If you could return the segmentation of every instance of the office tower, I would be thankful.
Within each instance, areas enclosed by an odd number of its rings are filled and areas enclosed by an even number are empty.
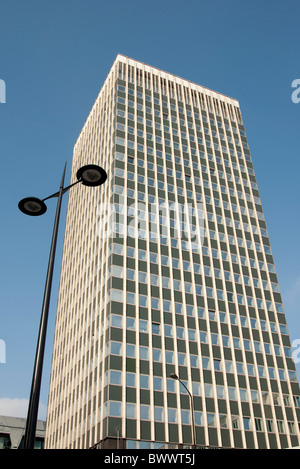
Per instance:
[[[285,448],[299,445],[298,421],[300,396],[290,341],[266,225],[239,105],[237,100],[118,54],[74,147],[71,181],[76,180],[76,170],[84,164],[99,164],[108,172],[108,179],[101,188],[71,191],[69,196],[55,334],[46,437],[46,448],[88,448],[98,444],[98,448],[137,448],[180,447],[193,444],[193,428],[198,446],[237,448]]]

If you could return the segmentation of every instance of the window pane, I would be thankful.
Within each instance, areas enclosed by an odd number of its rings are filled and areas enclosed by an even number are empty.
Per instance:
[[[147,405],[141,405],[140,410],[141,421],[142,420],[150,420],[150,407]]]
[[[164,418],[163,420],[163,410],[165,410],[161,407],[154,407],[154,420],[157,421],[163,422]]]
[[[169,423],[177,423],[177,409],[169,408],[168,409],[168,419]]]
[[[122,351],[122,344],[117,342],[111,342],[111,354],[118,355],[120,356]]]
[[[133,373],[126,373],[126,385],[131,387],[135,387],[135,379],[136,375]]]
[[[136,418],[136,404],[126,404],[126,417],[129,418]]]
[[[182,410],[181,413],[182,419],[182,423],[185,424],[190,424],[190,411],[188,410]]]
[[[111,372],[110,370],[110,384],[120,385],[121,383],[121,372],[112,370]]]
[[[144,389],[149,389],[149,376],[147,375],[141,375],[140,378],[140,387]]]
[[[110,402],[109,405],[109,415],[114,416],[121,416],[121,402]]]

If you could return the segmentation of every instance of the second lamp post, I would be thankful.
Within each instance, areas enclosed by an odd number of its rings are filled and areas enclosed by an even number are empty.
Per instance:
[[[195,427],[194,410],[194,406],[193,397],[191,393],[188,389],[184,383],[184,382],[179,379],[178,375],[174,374],[171,374],[170,377],[175,380],[177,380],[180,382],[187,392],[189,396],[190,400],[190,404],[192,421],[192,445],[193,449],[196,449],[196,438]]]

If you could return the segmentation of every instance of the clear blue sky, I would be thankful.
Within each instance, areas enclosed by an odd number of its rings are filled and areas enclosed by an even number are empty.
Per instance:
[[[300,3],[296,0],[250,0],[187,0],[117,1],[87,0],[10,0],[0,4],[0,78],[6,82],[6,104],[0,104],[0,132],[2,221],[1,226],[1,309],[0,338],[6,342],[6,364],[0,364],[0,414],[9,409],[10,415],[24,414],[29,393],[56,201],[49,201],[47,213],[38,219],[27,217],[19,212],[17,205],[21,198],[31,195],[43,198],[57,190],[65,161],[68,161],[67,180],[70,176],[73,146],[79,133],[117,54],[124,54],[238,99],[240,103],[263,204],[292,341],[300,339],[299,312],[300,295],[299,200],[299,182],[300,166],[299,149],[300,105],[292,102],[292,80],[300,79],[299,56],[299,31]],[[67,202],[66,196],[63,207],[51,305],[41,401],[45,408],[47,400],[64,224]]]

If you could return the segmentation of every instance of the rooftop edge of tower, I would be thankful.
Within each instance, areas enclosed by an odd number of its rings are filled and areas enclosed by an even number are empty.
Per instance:
[[[222,97],[227,99],[232,104],[238,107],[240,107],[238,100],[227,95],[223,93],[216,91],[194,82],[184,78],[178,76],[172,73],[167,72],[158,68],[158,67],[151,66],[145,63],[132,58],[123,54],[118,54],[113,64],[112,69],[116,63],[120,62],[127,63],[127,62],[131,65],[137,65],[141,70],[151,71],[155,72],[164,78],[168,78],[174,80],[178,83],[183,85],[190,86],[194,87],[195,90],[203,92],[212,96],[213,97]]]

